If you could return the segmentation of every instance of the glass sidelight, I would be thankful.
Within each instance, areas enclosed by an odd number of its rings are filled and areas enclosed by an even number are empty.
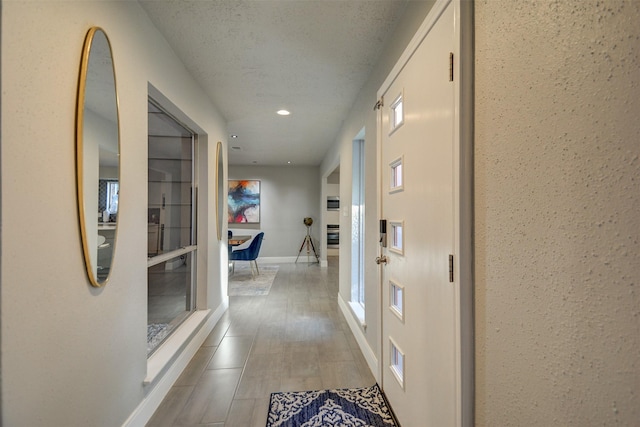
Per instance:
[[[352,164],[352,194],[351,219],[351,302],[356,303],[364,307],[365,303],[364,273],[365,223],[365,154],[364,139],[353,139]]]

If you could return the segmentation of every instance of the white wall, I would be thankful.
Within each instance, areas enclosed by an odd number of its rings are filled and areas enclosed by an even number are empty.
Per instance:
[[[261,247],[260,258],[270,258],[295,260],[306,234],[306,227],[303,222],[304,217],[311,217],[314,221],[311,230],[313,241],[319,256],[320,247],[319,243],[321,218],[319,202],[320,198],[320,183],[319,168],[312,166],[247,166],[229,165],[229,180],[257,179],[261,181],[260,224],[229,224],[229,228],[235,232],[250,231],[253,235],[259,230],[265,233],[264,240]],[[301,255],[300,261],[306,260],[306,247]]]
[[[1,353],[2,425],[13,426],[110,426],[121,425],[150,391],[142,386],[147,371],[146,342],[147,95],[147,82],[151,82],[208,133],[210,142],[226,139],[225,123],[135,2],[35,1],[2,1],[2,105],[1,156],[2,190]],[[116,70],[121,120],[121,184],[118,239],[112,276],[105,288],[93,288],[86,277],[78,223],[75,176],[74,121],[80,57],[85,34],[92,25],[100,25],[110,37]],[[213,232],[199,244],[206,257],[206,298],[199,308],[218,308],[224,301],[220,284],[226,270],[220,268],[220,257],[226,257],[226,244],[220,246]],[[202,202],[213,207],[213,191],[205,183],[214,181],[213,167],[201,187]],[[214,149],[204,151],[207,161],[214,165]],[[202,225],[216,230],[210,214]]]
[[[341,242],[339,250],[339,266],[340,296],[347,303],[351,297],[351,240],[351,217],[352,143],[364,128],[365,138],[365,260],[365,319],[367,327],[354,329],[354,333],[361,337],[361,347],[370,364],[376,363],[375,356],[379,350],[379,336],[380,292],[375,261],[379,248],[378,221],[376,209],[378,205],[376,169],[377,161],[376,145],[377,141],[376,112],[372,109],[377,100],[378,90],[433,5],[434,1],[409,1],[393,36],[388,40],[376,66],[344,121],[334,145],[323,161],[320,167],[321,177],[330,174],[336,166],[336,159],[339,158],[341,211],[340,222]],[[355,320],[355,316],[348,312],[345,314]],[[372,366],[373,371],[376,375],[377,367]]]
[[[640,127],[640,2],[587,0],[527,2],[484,0],[476,2],[475,210],[476,224],[476,422],[480,426],[638,425],[640,418]]]

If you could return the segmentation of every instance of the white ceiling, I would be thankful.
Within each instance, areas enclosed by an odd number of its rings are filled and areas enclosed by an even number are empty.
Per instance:
[[[295,165],[318,165],[335,139],[344,118],[377,61],[385,43],[405,7],[406,0],[249,0],[138,0],[193,76],[220,110],[228,123],[229,135],[238,135],[236,139],[228,138],[229,147],[241,147],[229,150],[229,164],[281,165],[290,162]],[[275,114],[280,109],[290,110],[292,115],[284,117]]]

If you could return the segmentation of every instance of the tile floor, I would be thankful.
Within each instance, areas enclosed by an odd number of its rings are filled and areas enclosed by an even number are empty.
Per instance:
[[[375,381],[337,305],[337,259],[331,259],[328,268],[320,268],[318,264],[282,264],[269,295],[260,297],[231,297],[229,309],[216,326],[173,387],[147,425],[154,426],[265,427],[270,392],[360,387],[371,386]]]

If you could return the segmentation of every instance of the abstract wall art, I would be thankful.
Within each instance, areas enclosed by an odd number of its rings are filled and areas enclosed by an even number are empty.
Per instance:
[[[228,223],[260,223],[260,180],[228,180]]]

